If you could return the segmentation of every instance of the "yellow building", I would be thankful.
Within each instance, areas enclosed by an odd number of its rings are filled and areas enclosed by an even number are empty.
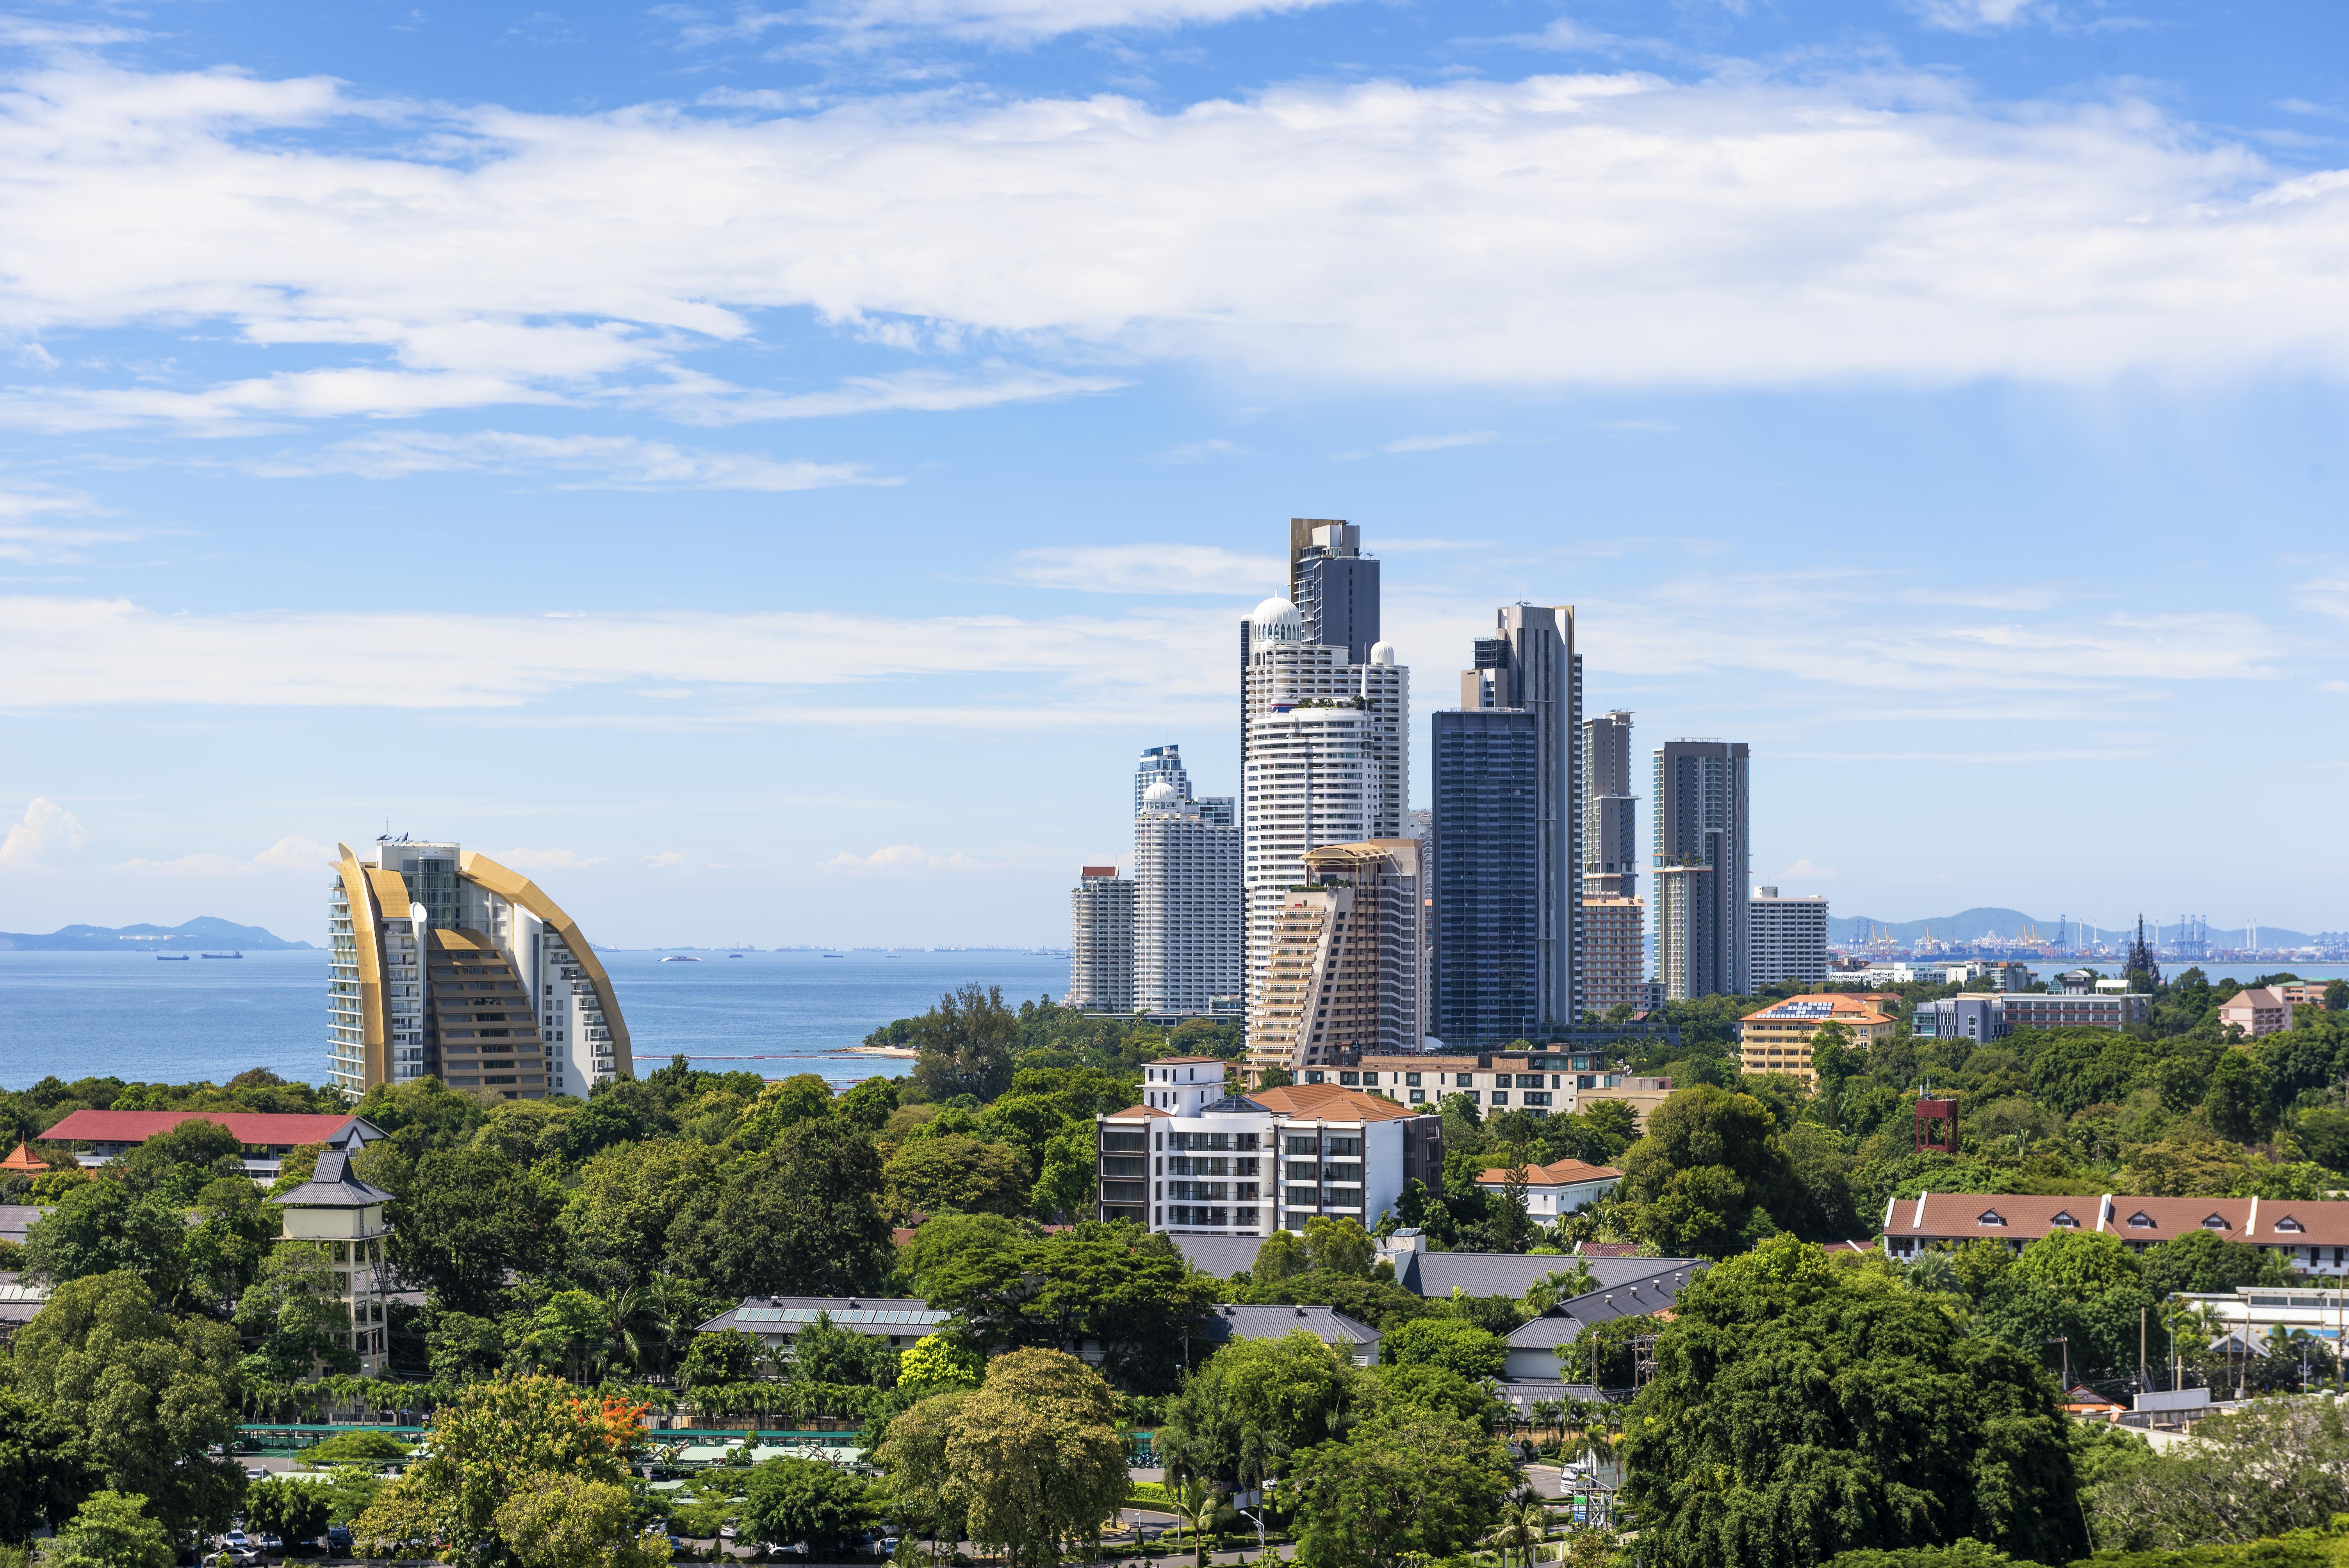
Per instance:
[[[1845,1026],[1854,1045],[1864,1047],[1894,1032],[1895,1017],[1882,1009],[1878,997],[1842,994],[1814,994],[1793,996],[1744,1016],[1740,1022],[1742,1068],[1748,1073],[1777,1072],[1795,1076],[1809,1086],[1816,1081],[1811,1060],[1813,1039],[1830,1022]]]

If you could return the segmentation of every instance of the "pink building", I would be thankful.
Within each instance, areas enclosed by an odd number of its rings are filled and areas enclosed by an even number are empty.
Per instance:
[[[2221,1005],[2218,1015],[2222,1026],[2231,1025],[2241,1028],[2247,1037],[2255,1038],[2292,1028],[2294,1002],[2286,998],[2277,987],[2250,987]]]

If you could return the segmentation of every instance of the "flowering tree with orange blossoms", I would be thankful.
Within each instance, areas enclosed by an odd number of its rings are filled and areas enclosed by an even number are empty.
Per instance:
[[[645,1440],[645,1405],[599,1397],[557,1377],[535,1376],[471,1385],[430,1419],[419,1460],[357,1523],[356,1537],[387,1552],[426,1545],[457,1559],[516,1563],[524,1568],[647,1568],[668,1555],[647,1546],[633,1529],[633,1499],[623,1480]],[[565,1528],[551,1532],[519,1504],[550,1491],[564,1498]]]

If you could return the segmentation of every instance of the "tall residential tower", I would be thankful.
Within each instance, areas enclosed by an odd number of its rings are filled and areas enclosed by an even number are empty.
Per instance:
[[[1239,830],[1226,813],[1223,821],[1208,820],[1198,802],[1179,798],[1171,781],[1163,778],[1152,785],[1135,819],[1133,1004],[1137,1010],[1153,1015],[1208,1015],[1214,998],[1239,995],[1244,924]]]
[[[610,978],[572,919],[528,879],[456,843],[385,837],[359,855],[346,846],[329,890],[330,1075],[345,1095],[356,1099],[376,1085],[437,1077],[452,1088],[481,1089],[507,1099],[588,1094],[596,1082],[634,1077],[628,1033]]]
[[[1532,798],[1535,922],[1531,938],[1537,1026],[1568,1029],[1578,1024],[1584,1009],[1579,996],[1582,955],[1581,663],[1574,645],[1574,609],[1521,603],[1499,608],[1495,634],[1475,642],[1474,666],[1460,676],[1460,705],[1463,711],[1522,710],[1533,719]],[[1504,950],[1485,950],[1459,957],[1474,972],[1497,977],[1513,960]],[[1434,827],[1439,861],[1447,854],[1448,825],[1440,813]],[[1437,915],[1440,933],[1448,929],[1439,891]],[[1440,935],[1438,962],[1450,975],[1454,960],[1442,954]]]
[[[1751,991],[1750,850],[1748,748],[1744,743],[1683,739],[1668,743],[1653,752],[1652,789],[1657,977],[1670,1001],[1715,994],[1744,995]]]

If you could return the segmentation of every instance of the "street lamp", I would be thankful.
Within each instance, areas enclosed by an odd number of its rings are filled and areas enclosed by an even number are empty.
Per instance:
[[[1235,1512],[1250,1521],[1257,1530],[1259,1536],[1259,1560],[1263,1558],[1268,1551],[1265,1527],[1259,1514],[1242,1509],[1234,1509]]]

